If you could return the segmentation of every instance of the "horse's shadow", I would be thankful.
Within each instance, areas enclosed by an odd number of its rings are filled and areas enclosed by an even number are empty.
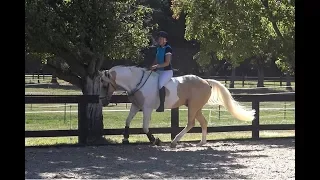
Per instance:
[[[70,173],[79,175],[80,177],[93,178],[133,178],[137,179],[142,178],[191,178],[195,179],[202,178],[225,179],[247,179],[243,175],[237,174],[235,170],[243,168],[247,168],[245,165],[237,163],[236,159],[252,157],[252,158],[265,157],[265,155],[251,155],[243,152],[254,151],[258,150],[248,150],[233,152],[226,150],[218,150],[210,146],[198,148],[192,147],[182,147],[174,149],[166,147],[158,147],[147,145],[138,145],[134,146],[122,145],[109,145],[109,146],[66,148],[48,148],[42,149],[26,148],[26,161],[25,178],[43,178],[42,173],[55,173],[49,178],[70,178]],[[264,144],[265,142],[257,142]],[[251,144],[258,144],[256,142]]]

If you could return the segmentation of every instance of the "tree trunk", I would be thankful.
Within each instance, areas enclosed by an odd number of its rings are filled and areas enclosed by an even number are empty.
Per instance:
[[[257,87],[264,87],[264,72],[263,67],[258,67],[258,80]]]
[[[288,71],[286,74],[286,87],[287,85],[286,89],[288,90],[292,90],[290,78],[290,75]]]
[[[264,87],[264,70],[263,66],[264,64],[262,58],[263,57],[258,57],[257,59],[258,63],[257,61],[258,76],[258,80],[257,87]]]
[[[103,131],[104,127],[103,122],[103,117],[102,110],[103,108],[101,103],[97,103],[89,103],[87,107],[87,111],[88,127],[88,141],[95,141],[101,139],[103,135]],[[99,75],[95,75],[92,79],[88,76],[87,76],[82,90],[84,95],[99,95],[100,93],[100,79]]]
[[[53,73],[52,76],[51,82],[49,83],[55,84],[59,84],[57,80],[57,77],[55,73]]]
[[[234,88],[235,76],[236,72],[236,68],[234,67],[232,67],[232,72],[230,82],[229,88]]]

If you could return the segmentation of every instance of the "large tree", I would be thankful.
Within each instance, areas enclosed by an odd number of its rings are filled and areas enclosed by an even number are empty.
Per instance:
[[[188,40],[194,39],[200,42],[201,46],[198,58],[201,64],[207,65],[210,61],[210,54],[215,51],[219,59],[228,59],[235,67],[247,58],[252,58],[258,67],[259,76],[263,78],[263,68],[270,59],[270,56],[282,57],[285,62],[289,62],[285,57],[293,56],[294,48],[294,20],[293,16],[294,10],[294,4],[291,0],[286,1],[266,0],[236,0],[232,1],[210,0],[173,0],[172,7],[175,18],[179,18],[180,14],[186,14],[186,25],[185,38]],[[278,64],[284,65],[283,61],[279,62]],[[258,83],[258,87],[264,84]]]
[[[128,58],[134,59],[140,57],[141,59],[141,49],[147,47],[149,44],[151,25],[149,25],[151,9],[136,2],[136,0],[25,0],[25,26],[26,52],[38,55],[43,61],[59,78],[79,87],[85,95],[98,95],[100,92],[100,82],[99,71],[103,62],[107,60],[123,59]],[[102,138],[103,126],[102,105],[100,104],[90,104],[87,108],[87,118],[90,119],[89,130],[89,137],[94,140]]]
[[[277,51],[275,52],[275,56],[277,59],[275,63],[282,71],[286,73],[287,86],[291,86],[290,75],[294,75],[295,69],[295,0],[278,1],[262,0],[261,1],[265,9],[266,16],[270,22],[269,26],[268,30],[276,34],[278,39],[274,45],[277,47]],[[291,87],[288,88],[291,89]]]

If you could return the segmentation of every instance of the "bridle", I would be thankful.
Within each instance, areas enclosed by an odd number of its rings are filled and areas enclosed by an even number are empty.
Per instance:
[[[142,85],[142,86],[139,87],[139,86],[141,83],[145,75],[145,71],[142,71],[143,73],[141,78],[138,84],[137,84],[135,89],[128,93],[127,94],[129,97],[132,96],[139,90],[143,87],[149,78],[153,71],[150,72],[147,78]],[[114,89],[114,90],[118,89],[113,84],[111,81],[107,84],[106,88],[108,93],[109,89],[109,85],[111,84],[111,85]],[[102,97],[99,98],[102,99],[106,99],[104,98],[110,99],[111,97],[110,98],[107,92],[106,95]],[[106,74],[104,75],[110,79],[110,76],[109,71],[105,71],[104,73]]]
[[[109,87],[110,83],[111,85],[114,89],[115,91],[117,89],[115,85],[112,85],[114,84],[110,81],[107,85],[106,87],[107,91],[106,95],[102,97],[99,97],[99,99],[107,99],[105,98],[110,99],[109,94],[108,96]],[[104,75],[110,79],[110,75],[108,71],[103,72],[106,74]]]

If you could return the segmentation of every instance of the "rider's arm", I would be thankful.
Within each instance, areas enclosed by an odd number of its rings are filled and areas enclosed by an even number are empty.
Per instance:
[[[153,65],[157,64],[157,61],[156,56],[152,64]]]

